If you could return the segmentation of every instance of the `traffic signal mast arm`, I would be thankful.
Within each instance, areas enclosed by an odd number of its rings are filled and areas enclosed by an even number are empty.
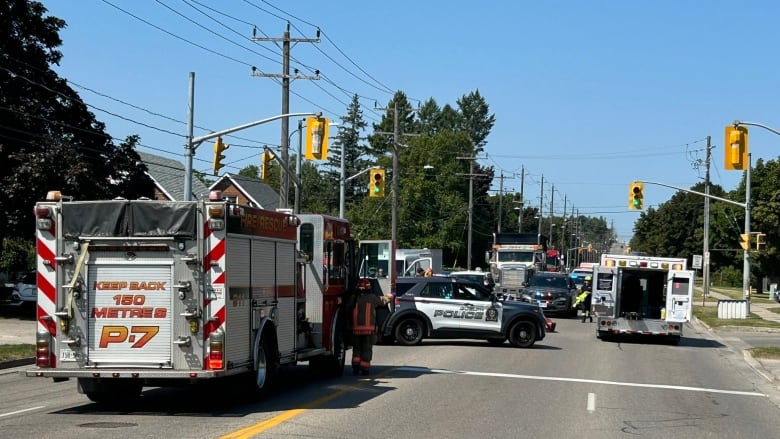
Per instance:
[[[721,201],[739,206],[745,208],[747,203],[742,203],[712,195],[686,189],[662,183],[649,181],[637,181],[637,183],[641,183],[648,184],[657,185],[674,189],[703,196],[704,197]]]
[[[300,188],[302,187],[301,181],[295,173],[291,172],[289,168],[289,164],[281,159],[281,157],[270,150],[267,145],[263,145],[264,152],[263,154],[271,154],[271,160],[276,160],[283,169],[287,172],[289,176],[293,181],[294,185]]]
[[[314,112],[306,112],[302,113],[291,113],[273,116],[268,118],[252,122],[242,125],[207,134],[203,136],[193,138],[190,142],[190,146],[194,151],[203,142],[212,139],[256,126],[262,124],[286,117],[297,117],[310,116],[321,117],[322,113],[320,112],[312,113]]]

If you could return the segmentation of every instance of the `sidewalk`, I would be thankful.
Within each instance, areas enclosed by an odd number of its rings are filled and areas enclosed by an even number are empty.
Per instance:
[[[776,308],[780,307],[780,303],[775,302],[769,303],[759,303],[752,299],[749,304],[749,312],[756,315],[762,319],[765,320],[776,322],[780,325],[780,313],[769,311],[769,308]],[[719,300],[735,300],[730,297],[721,293],[716,290],[711,288],[710,291],[710,297]],[[753,328],[750,330],[758,330],[768,332],[780,332],[780,328],[776,329],[772,328]],[[706,306],[718,306],[716,302],[709,301]],[[701,288],[697,287],[697,291]]]
[[[729,346],[733,349],[741,351],[746,362],[761,375],[774,384],[780,383],[780,360],[775,360],[758,358],[754,358],[749,350],[751,346],[743,341],[739,346]],[[755,332],[776,333],[780,339],[780,328],[772,328],[752,326],[725,326],[712,328],[700,320],[694,317],[694,322],[706,328],[712,332],[725,332],[746,333]],[[767,303],[761,303],[751,300],[749,304],[749,313],[754,314],[764,320],[776,322],[780,325],[780,314],[769,310],[769,308],[776,308],[780,307],[780,303],[775,302]],[[705,302],[705,306],[718,306],[718,300],[734,300],[734,299],[711,288],[709,300]]]

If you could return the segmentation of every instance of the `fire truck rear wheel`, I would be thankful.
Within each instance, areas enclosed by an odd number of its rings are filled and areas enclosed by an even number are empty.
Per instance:
[[[94,402],[104,404],[115,404],[131,402],[140,396],[143,386],[141,381],[135,380],[112,380],[100,382],[87,378],[80,378],[79,381],[84,380],[80,384],[85,390],[86,397]]]
[[[537,328],[535,324],[530,321],[522,320],[513,324],[509,331],[508,338],[511,345],[517,348],[528,348],[532,347],[536,340]]]
[[[276,348],[270,337],[264,337],[261,341],[261,347],[257,353],[257,359],[254,370],[254,382],[255,390],[258,396],[263,396],[274,386],[277,376],[278,370],[276,356]]]

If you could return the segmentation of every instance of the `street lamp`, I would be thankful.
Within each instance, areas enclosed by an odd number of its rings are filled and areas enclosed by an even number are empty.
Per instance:
[[[518,211],[518,233],[522,233],[522,221],[523,211],[522,202],[520,202],[520,207],[514,207],[513,209],[517,211]]]

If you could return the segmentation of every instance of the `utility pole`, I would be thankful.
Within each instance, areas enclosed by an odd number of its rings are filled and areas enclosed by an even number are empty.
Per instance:
[[[523,193],[524,185],[524,166],[521,166],[521,174],[520,197],[520,207],[518,219],[518,233],[522,233],[522,223],[524,211],[524,191]]]
[[[548,240],[548,247],[552,247],[553,243],[553,231],[554,223],[553,225],[554,217],[554,185],[552,185],[551,193],[550,210],[550,230]]]
[[[542,174],[541,178],[540,191],[539,219],[538,223],[537,238],[537,245],[541,245],[541,236],[542,220],[543,202],[544,178]]]
[[[498,217],[497,232],[501,234],[502,228],[502,220],[503,202],[502,204],[503,198],[503,186],[504,176],[502,171],[499,178],[500,179],[499,190],[499,202]]]
[[[282,109],[281,114],[289,114],[289,105],[290,85],[291,79],[302,79],[319,80],[319,70],[315,71],[315,76],[299,75],[297,68],[294,75],[290,75],[290,55],[291,43],[305,42],[316,43],[320,41],[320,32],[318,28],[316,38],[290,38],[290,23],[288,22],[286,30],[281,38],[269,37],[256,37],[257,28],[253,28],[253,34],[252,41],[278,42],[282,43],[282,74],[273,74],[258,72],[256,68],[252,66],[252,72],[251,76],[264,77],[280,78],[282,86]],[[281,140],[280,153],[282,161],[287,163],[289,156],[289,121],[288,117],[283,117],[281,125]],[[280,172],[280,189],[279,193],[280,197],[279,208],[288,208],[289,175],[283,168]]]
[[[565,245],[566,221],[567,223],[566,217],[567,197],[568,196],[564,195],[564,200],[562,220],[562,224],[560,240],[560,248],[561,252],[564,249]]]
[[[710,198],[705,195],[704,216],[703,220],[704,224],[703,239],[703,268],[702,272],[703,284],[703,297],[709,296],[710,286],[709,276],[710,266],[709,241]],[[705,165],[705,194],[709,196],[710,190],[710,178],[711,146],[711,137],[707,136],[707,141]]]

